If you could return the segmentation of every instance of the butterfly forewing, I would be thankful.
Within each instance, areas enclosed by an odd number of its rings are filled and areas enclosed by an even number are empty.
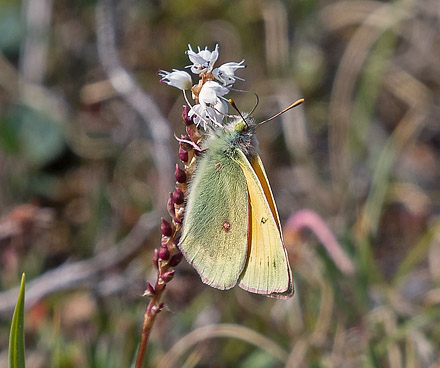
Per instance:
[[[228,157],[216,154],[215,150],[210,150],[201,158],[190,186],[190,190],[186,207],[183,226],[183,232],[179,247],[187,259],[199,273],[203,281],[209,285],[221,289],[229,289],[235,285],[246,263],[248,227],[248,196],[245,177],[239,164]]]
[[[258,155],[254,156],[251,164],[243,153],[238,149],[237,161],[242,169],[245,176],[249,195],[249,232],[248,259],[244,270],[240,278],[239,286],[249,291],[279,298],[290,297],[293,293],[293,286],[291,272],[285,248],[283,242],[277,211],[262,163]]]

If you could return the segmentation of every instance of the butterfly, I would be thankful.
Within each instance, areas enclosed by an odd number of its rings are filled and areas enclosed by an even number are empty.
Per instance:
[[[257,127],[305,101],[302,98],[271,118],[256,125],[253,119],[241,117],[232,119],[221,128],[212,129],[202,144],[204,149],[198,160],[196,169],[190,181],[183,223],[183,232],[178,245],[187,260],[198,272],[203,282],[213,287],[224,290],[237,286],[251,292],[277,298],[290,298],[294,292],[292,273],[284,244],[279,216],[265,170],[257,149],[258,144],[255,134]]]

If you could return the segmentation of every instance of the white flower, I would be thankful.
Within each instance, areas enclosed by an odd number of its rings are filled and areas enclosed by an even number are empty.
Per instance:
[[[188,113],[188,117],[193,119],[193,121],[196,125],[197,127],[202,126],[206,131],[206,126],[210,119],[210,118],[207,111],[206,110],[202,105],[198,104],[192,107]]]
[[[202,87],[200,92],[198,96],[199,103],[198,107],[195,112],[206,121],[212,121],[216,125],[221,125],[224,117],[228,111],[228,104],[224,98],[220,98],[229,92],[229,89],[225,87],[214,81],[207,81]],[[200,123],[206,130],[206,125],[201,122]]]
[[[220,99],[218,98],[223,96],[229,92],[229,89],[225,87],[214,81],[207,81],[202,87],[198,97],[201,105],[207,106],[212,105],[216,105]]]
[[[217,43],[213,52],[206,47],[202,51],[199,46],[196,53],[189,44],[186,52],[192,64],[186,67],[196,74],[206,73],[196,86],[192,87],[191,75],[186,72],[174,69],[171,73],[160,69],[158,74],[162,77],[161,81],[182,90],[192,90],[192,97],[196,100],[197,104],[192,107],[187,115],[194,120],[195,125],[205,128],[203,129],[221,127],[225,118],[228,113],[229,104],[224,96],[229,92],[236,80],[243,80],[242,78],[235,76],[235,72],[239,69],[246,67],[243,60],[239,62],[231,62],[224,64],[219,67],[214,69],[214,65],[219,57],[219,47]],[[191,104],[184,93],[185,98],[189,106]]]
[[[198,97],[200,103],[192,107],[188,114],[189,118],[194,115],[194,122],[197,126],[201,125],[205,130],[208,123],[212,122],[215,125],[221,125],[225,116],[228,111],[228,104],[224,98],[220,98],[229,92],[228,88],[222,86],[218,83],[213,81],[208,81],[203,85]]]
[[[192,85],[192,80],[190,74],[184,71],[173,69],[173,72],[169,72],[162,70],[158,71],[158,75],[162,77],[160,81],[177,88],[183,90],[187,90],[191,89]]]
[[[228,108],[228,104],[223,100],[219,99],[217,103],[211,107],[212,106],[206,106],[199,104],[193,106],[188,113],[188,117],[193,118],[194,123],[198,126],[202,126],[206,130],[208,124],[211,122],[215,125],[221,125],[224,117],[227,113]]]
[[[235,76],[235,70],[246,67],[246,65],[242,65],[244,62],[244,58],[240,63],[233,62],[229,62],[222,65],[219,68],[215,68],[212,73],[216,79],[222,82],[223,86],[232,86],[237,79],[244,80],[242,78]]]
[[[208,72],[212,71],[214,63],[217,61],[219,55],[218,50],[218,44],[216,44],[214,52],[209,51],[206,46],[204,50],[200,50],[200,47],[198,47],[198,53],[195,53],[192,49],[190,45],[188,45],[189,50],[185,51],[193,65],[189,66],[194,74],[199,74],[203,72]]]

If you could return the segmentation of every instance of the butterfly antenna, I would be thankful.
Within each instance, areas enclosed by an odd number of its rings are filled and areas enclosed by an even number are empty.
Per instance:
[[[297,100],[287,107],[278,113],[271,117],[263,121],[258,124],[259,126],[272,120],[276,118],[287,111],[303,103],[304,101],[304,99],[302,98]]]
[[[242,119],[243,121],[246,125],[248,128],[248,125],[245,118],[244,117],[238,108],[233,100],[233,99],[229,98],[231,99],[228,99],[229,104],[237,111],[239,115]]]
[[[252,92],[255,96],[256,98],[256,102],[254,106],[249,114],[250,115],[254,114],[253,113],[256,109],[259,104],[259,97],[256,92],[247,90],[243,90],[239,89],[231,88],[231,90],[237,92],[248,93]]]
[[[256,102],[253,108],[249,114],[250,115],[252,115],[256,109],[259,104],[259,97],[257,93],[253,92],[256,98]]]

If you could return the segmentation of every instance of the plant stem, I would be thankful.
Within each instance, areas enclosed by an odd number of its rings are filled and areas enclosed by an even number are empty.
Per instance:
[[[148,344],[149,337],[157,315],[163,308],[163,304],[160,300],[166,285],[174,276],[174,267],[178,265],[183,258],[182,254],[177,247],[178,240],[181,232],[183,217],[185,200],[185,195],[187,191],[187,182],[195,167],[197,159],[193,148],[200,143],[202,136],[193,122],[188,116],[189,107],[184,106],[182,116],[188,135],[183,137],[179,141],[179,157],[185,167],[182,170],[177,164],[175,173],[176,185],[174,192],[171,193],[167,204],[168,211],[172,219],[171,223],[163,219],[161,221],[161,229],[162,235],[160,248],[154,250],[153,263],[157,270],[157,278],[154,288],[149,282],[143,296],[151,297],[145,312],[140,344],[137,354],[135,368],[142,368]]]
[[[148,341],[151,331],[153,325],[156,317],[158,313],[157,311],[153,312],[154,307],[157,307],[160,300],[161,292],[158,298],[152,298],[149,303],[146,309],[142,330],[142,334],[137,356],[135,368],[141,368],[143,363]]]

